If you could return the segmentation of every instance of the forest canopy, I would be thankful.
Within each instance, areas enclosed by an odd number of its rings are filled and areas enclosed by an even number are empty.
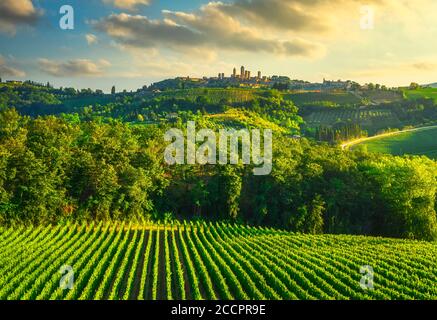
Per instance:
[[[275,131],[273,149],[273,170],[269,176],[253,176],[251,165],[184,165],[170,166],[164,163],[164,133],[169,124],[138,126],[115,120],[102,122],[98,119],[72,122],[67,119],[51,116],[32,118],[20,115],[15,109],[5,108],[0,113],[0,223],[54,223],[65,220],[105,220],[183,218],[221,219],[273,226],[297,232],[316,233],[345,233],[388,236],[430,240],[437,239],[437,227],[435,206],[437,166],[435,162],[425,157],[399,157],[371,154],[359,151],[345,152],[329,145],[312,142],[304,138],[294,139],[286,134]]]

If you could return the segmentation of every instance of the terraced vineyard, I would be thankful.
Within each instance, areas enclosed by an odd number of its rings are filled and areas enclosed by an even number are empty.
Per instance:
[[[308,122],[315,124],[323,124],[327,125],[332,124],[338,121],[349,121],[347,120],[356,121],[366,121],[373,120],[379,118],[390,118],[395,117],[390,110],[365,110],[367,109],[359,110],[352,109],[350,110],[338,110],[319,112],[312,113],[308,118]]]
[[[384,109],[346,109],[342,110],[331,110],[315,112],[306,117],[305,120],[310,126],[330,126],[339,121],[349,121],[359,123],[363,129],[367,130],[368,132],[372,134],[382,129],[400,127],[401,123],[397,116],[390,110]]]
[[[322,102],[330,102],[334,104],[343,105],[356,105],[358,106],[362,104],[362,101],[355,95],[349,92],[299,92],[301,93],[285,94],[284,97],[293,101],[297,106],[301,107],[309,105],[318,105]]]
[[[208,98],[211,103],[219,103],[223,98],[231,103],[242,103],[253,100],[256,93],[255,91],[247,89],[241,89],[237,88],[229,89],[209,88],[207,89],[202,88],[202,89],[173,90],[165,91],[157,94],[153,94],[153,97],[165,98],[186,99],[194,101],[199,97],[203,97]]]
[[[179,224],[171,226],[149,226],[141,227],[123,224],[100,224],[87,225],[70,225],[54,227],[18,228],[0,228],[0,299],[437,299],[437,244],[433,243],[353,236],[335,236],[331,235],[315,236],[295,234],[271,229],[219,224]],[[373,289],[364,290],[360,284],[362,267],[368,265],[374,269]],[[60,268],[64,265],[70,266],[74,272],[73,288],[60,288],[61,273]],[[71,274],[62,276],[68,280]]]

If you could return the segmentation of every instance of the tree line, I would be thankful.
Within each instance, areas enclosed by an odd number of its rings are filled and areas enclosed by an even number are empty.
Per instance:
[[[426,157],[397,157],[386,155],[368,154],[362,151],[346,152],[326,144],[317,144],[305,139],[291,139],[287,135],[275,134],[273,149],[273,170],[269,176],[253,176],[252,166],[234,165],[184,165],[170,166],[165,163],[163,157],[165,145],[163,137],[168,125],[133,126],[118,120],[108,120],[104,122],[97,120],[72,122],[65,119],[51,116],[32,119],[21,115],[12,108],[0,110],[0,223],[55,223],[65,220],[105,220],[183,218],[222,219],[260,225],[268,225],[299,232],[314,233],[349,233],[432,240],[437,238],[435,202],[437,186],[437,164]]]

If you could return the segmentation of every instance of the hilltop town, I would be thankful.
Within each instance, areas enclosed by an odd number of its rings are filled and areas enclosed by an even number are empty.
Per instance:
[[[288,76],[283,76],[277,75],[269,76],[263,75],[261,71],[257,71],[256,74],[249,70],[245,66],[241,66],[239,72],[234,67],[232,72],[228,77],[224,72],[219,73],[214,77],[208,77],[196,78],[187,76],[164,80],[153,84],[148,88],[150,90],[183,89],[205,87],[218,87],[222,88],[231,87],[262,88],[292,89],[303,90],[318,90],[351,89],[355,83],[349,80],[345,81],[340,80],[334,81],[329,81],[324,78],[322,83],[313,83],[301,80],[293,80]]]

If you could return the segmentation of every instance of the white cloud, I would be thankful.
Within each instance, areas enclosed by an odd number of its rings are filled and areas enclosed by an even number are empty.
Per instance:
[[[430,83],[436,81],[435,75],[437,74],[437,57],[428,56],[430,57],[401,60],[376,61],[369,63],[367,67],[360,68],[343,74],[346,78],[351,78],[360,82],[368,82],[381,83],[393,86],[406,85],[412,82],[425,83]]]
[[[0,77],[4,77],[5,76],[9,77],[20,78],[25,77],[26,73],[14,67],[6,65],[7,63],[7,61],[2,57],[4,56],[0,55]]]
[[[85,37],[88,44],[89,45],[90,45],[94,44],[98,42],[98,39],[96,35],[92,34],[86,34]]]
[[[54,61],[46,59],[39,59],[38,62],[40,70],[44,72],[53,76],[60,77],[78,77],[82,76],[89,77],[93,77],[105,75],[103,69],[109,66],[111,64],[105,60],[101,60],[97,62],[97,63],[87,59],[78,59],[70,60],[65,62],[59,61]]]
[[[196,48],[217,49],[258,53],[268,53],[289,56],[296,56],[313,57],[323,55],[324,49],[320,44],[296,37],[284,39],[264,35],[262,31],[255,28],[249,28],[242,25],[238,21],[218,10],[213,6],[203,6],[198,15],[176,12],[164,11],[165,19],[161,20],[152,20],[142,15],[114,14],[93,23],[97,29],[106,33],[120,43],[126,46],[141,48],[152,48],[160,47],[169,48],[177,51]]]
[[[136,10],[137,6],[142,5],[146,5],[146,6],[150,4],[151,0],[103,0],[104,3],[112,5],[120,9],[124,9],[131,10],[131,11]]]
[[[34,25],[42,14],[42,11],[35,8],[31,0],[0,0],[0,32],[10,34],[15,34],[17,25]]]

